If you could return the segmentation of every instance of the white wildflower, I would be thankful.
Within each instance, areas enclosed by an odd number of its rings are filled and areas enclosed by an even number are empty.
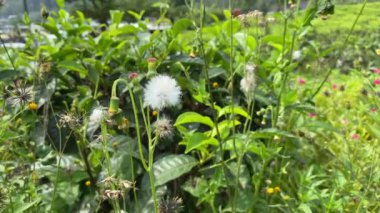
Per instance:
[[[246,66],[246,70],[245,75],[242,79],[240,83],[241,90],[247,95],[254,91],[256,84],[255,72],[255,68],[256,68],[254,64],[249,64]]]
[[[181,92],[180,88],[177,84],[176,80],[168,76],[164,75],[159,75],[152,78],[147,84],[144,90],[144,105],[149,106],[154,109],[160,110],[166,107],[173,106],[177,105],[180,101]]]
[[[156,132],[160,138],[170,137],[172,135],[173,131],[173,127],[170,120],[165,117],[163,117],[159,119],[154,123],[154,127]]]

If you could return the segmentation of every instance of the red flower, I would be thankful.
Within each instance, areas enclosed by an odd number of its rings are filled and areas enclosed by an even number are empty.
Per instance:
[[[333,84],[332,87],[333,90],[336,90],[338,88],[337,84]]]
[[[380,72],[380,68],[374,68],[373,71],[374,74],[379,74]]]
[[[373,112],[376,112],[377,110],[377,108],[371,108],[372,113]]]
[[[303,85],[307,82],[302,78],[300,78],[299,80],[298,78],[298,83],[301,85]]]
[[[360,135],[355,133],[355,135],[354,133],[351,137],[351,139],[356,140],[358,140],[360,137]]]
[[[317,115],[317,113],[313,112],[312,112],[307,115],[311,118],[318,116]]]
[[[380,79],[378,78],[374,80],[374,84],[376,85],[380,85]]]

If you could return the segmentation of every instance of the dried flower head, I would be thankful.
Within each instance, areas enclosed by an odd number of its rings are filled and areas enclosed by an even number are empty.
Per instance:
[[[136,183],[126,180],[121,180],[120,179],[119,184],[120,189],[121,189],[125,190],[134,188],[135,184]]]
[[[117,200],[122,198],[123,196],[123,194],[121,190],[105,190],[102,196],[103,199]]]
[[[117,183],[117,178],[116,180],[113,176],[109,176],[98,182],[99,185],[103,185],[104,187],[108,188],[114,184]]]
[[[67,112],[67,113],[59,115],[59,125],[63,127],[69,127],[71,129],[75,129],[80,126],[80,118],[79,118],[72,113],[71,112]]]
[[[166,75],[159,75],[152,78],[147,84],[144,90],[144,105],[149,106],[154,109],[161,110],[166,107],[174,106],[179,104],[180,100],[181,92],[180,88],[178,85],[176,80]]]
[[[254,90],[256,86],[256,82],[255,73],[256,66],[253,64],[248,64],[246,67],[245,75],[244,76],[240,82],[240,85],[241,89],[246,95],[247,96],[251,95],[251,94]]]
[[[43,73],[47,73],[51,71],[51,63],[47,62],[43,62],[45,63],[41,63],[40,66],[40,72]]]
[[[173,197],[175,198],[170,198],[162,199],[159,205],[159,213],[176,213],[181,211],[183,207],[182,205],[183,201],[182,198],[178,197]]]
[[[21,80],[17,80],[15,81],[14,82],[14,88],[7,91],[7,92],[9,95],[9,97],[7,99],[8,102],[14,106],[18,105],[22,105],[23,106],[28,103],[31,102],[33,95],[33,87],[27,87],[25,83],[24,84]]]
[[[170,137],[172,135],[173,131],[173,127],[170,120],[165,117],[163,117],[159,119],[154,123],[154,127],[156,131],[156,134],[161,138]]]
[[[256,19],[257,20],[263,18],[263,14],[262,12],[258,10],[253,10],[255,11],[251,11],[245,14],[238,15],[237,18],[241,23],[244,26],[250,26],[252,21]]]

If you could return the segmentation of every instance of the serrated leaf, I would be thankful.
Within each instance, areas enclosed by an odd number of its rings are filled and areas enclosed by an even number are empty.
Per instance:
[[[178,117],[174,125],[175,126],[191,123],[201,123],[206,125],[212,128],[214,127],[214,124],[210,117],[204,116],[203,116],[195,112],[186,112],[184,113],[183,113],[179,116]]]
[[[197,161],[194,157],[187,155],[182,154],[180,155],[168,155],[162,158],[155,162],[153,166],[153,170],[155,181],[155,185],[158,186],[162,185],[170,181],[175,179],[188,172],[195,166],[196,166],[198,162]]]

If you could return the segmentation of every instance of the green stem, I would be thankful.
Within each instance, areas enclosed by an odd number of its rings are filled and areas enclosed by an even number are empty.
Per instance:
[[[116,79],[118,80],[114,81],[112,88],[111,96],[113,97],[117,97],[116,92],[117,87],[118,83],[124,83],[128,88],[129,94],[131,99],[134,116],[135,122],[136,132],[138,141],[138,145],[139,153],[141,160],[141,162],[145,170],[148,171],[149,169],[148,165],[146,164],[144,155],[142,149],[142,142],[140,130],[139,120],[137,112],[138,112],[136,105],[136,103],[133,92],[130,86],[128,81],[125,79]]]
[[[124,83],[128,88],[129,94],[131,99],[135,122],[137,138],[138,138],[138,144],[139,152],[142,164],[144,168],[148,173],[150,181],[151,187],[151,191],[154,204],[154,208],[156,213],[158,212],[158,205],[155,186],[153,170],[154,150],[155,147],[153,142],[157,140],[157,136],[152,140],[150,134],[151,136],[151,129],[149,120],[146,119],[143,108],[142,111],[143,117],[148,133],[148,165],[146,164],[144,154],[143,156],[142,147],[142,143],[140,130],[139,119],[137,114],[138,112],[133,92],[130,86],[128,81],[125,79],[118,79],[113,83],[112,90],[112,98],[117,97],[116,95],[116,91],[118,83]],[[140,105],[141,103],[141,98],[140,100]]]

